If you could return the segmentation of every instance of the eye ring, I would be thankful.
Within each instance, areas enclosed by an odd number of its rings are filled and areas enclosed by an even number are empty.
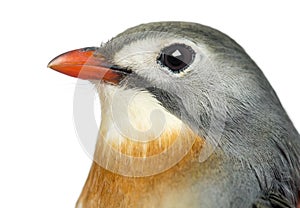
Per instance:
[[[186,69],[193,62],[195,57],[195,53],[193,49],[191,47],[184,44],[179,43],[175,43],[164,48],[161,52],[157,59],[158,63],[162,66],[167,68],[174,73],[179,73]]]

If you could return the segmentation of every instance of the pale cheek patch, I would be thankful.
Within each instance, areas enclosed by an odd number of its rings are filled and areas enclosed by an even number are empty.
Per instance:
[[[164,43],[153,39],[146,39],[148,40],[137,41],[123,47],[120,51],[115,54],[114,58],[114,62],[117,64],[121,66],[129,66],[133,67],[137,69],[143,66],[153,67],[156,63],[155,61],[158,55],[159,55],[160,49]]]
[[[207,49],[201,45],[197,45],[193,42],[185,39],[173,38],[167,37],[169,38],[149,38],[136,41],[124,46],[121,50],[116,53],[113,60],[115,64],[125,67],[129,68],[138,74],[153,81],[153,83],[161,79],[161,75],[163,76],[170,77],[179,78],[184,76],[192,70],[194,66],[198,66],[202,64],[205,57],[204,54],[208,53]],[[193,48],[196,54],[195,59],[191,66],[179,73],[174,73],[170,71],[167,67],[161,65],[157,60],[160,55],[161,51],[166,47],[175,43],[180,43],[185,44]],[[176,56],[176,50],[175,53]]]
[[[158,68],[157,59],[160,54],[162,49],[172,44],[177,43],[182,43],[191,46],[196,52],[196,54],[202,54],[194,43],[185,39],[167,38],[163,38],[159,39],[155,38],[148,38],[133,42],[128,45],[125,45],[121,50],[116,53],[114,57],[114,61],[117,65],[130,67],[137,70],[141,68]]]

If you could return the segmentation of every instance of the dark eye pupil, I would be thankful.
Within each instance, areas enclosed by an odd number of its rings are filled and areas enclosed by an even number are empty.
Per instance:
[[[164,54],[165,57],[164,57],[166,65],[171,66],[173,68],[178,68],[185,67],[186,65],[183,61],[178,58],[176,58],[176,57]]]
[[[162,65],[169,68],[172,72],[178,73],[182,71],[188,67],[192,62],[194,58],[194,54],[195,54],[191,47],[187,46],[183,44],[173,44],[163,49],[160,56],[159,56],[158,60],[160,63]]]

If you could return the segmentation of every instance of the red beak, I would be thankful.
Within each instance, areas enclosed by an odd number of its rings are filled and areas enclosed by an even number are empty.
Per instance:
[[[99,53],[96,52],[97,48],[93,47],[87,47],[89,48],[84,48],[67,52],[58,56],[48,63],[48,67],[61,73],[74,77],[91,80],[102,80],[109,83],[118,84],[127,71],[113,66],[107,63],[104,57]]]

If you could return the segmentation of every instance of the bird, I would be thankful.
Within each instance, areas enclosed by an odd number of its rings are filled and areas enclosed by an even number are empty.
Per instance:
[[[124,31],[99,47],[87,47],[67,52],[54,58],[48,65],[51,69],[73,77],[90,81],[94,86],[101,102],[101,123],[90,172],[76,205],[77,208],[127,207],[148,208],[156,207],[171,208],[228,208],[251,207],[256,208],[285,207],[299,207],[300,173],[300,136],[284,109],[278,97],[262,71],[241,46],[227,35],[211,27],[196,23],[172,21],[168,22],[154,22],[137,25]]]

